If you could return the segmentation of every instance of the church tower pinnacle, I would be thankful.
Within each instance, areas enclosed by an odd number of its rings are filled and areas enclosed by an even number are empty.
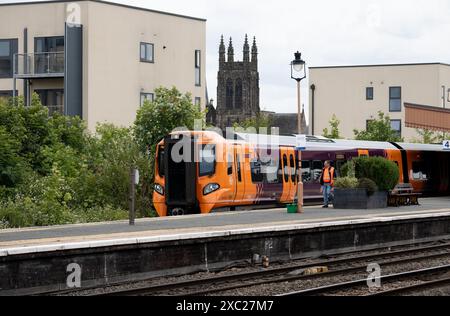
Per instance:
[[[250,49],[248,41],[248,37],[246,33],[245,37],[245,41],[243,49],[243,59],[244,63],[249,63],[250,61]]]
[[[231,36],[230,39],[230,40],[228,48],[228,58],[227,62],[234,62],[234,50]]]

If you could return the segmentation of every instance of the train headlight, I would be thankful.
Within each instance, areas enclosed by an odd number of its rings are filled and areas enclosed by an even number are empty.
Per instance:
[[[159,184],[155,184],[154,186],[154,190],[161,195],[164,195],[164,188]]]
[[[203,192],[204,195],[207,195],[212,193],[220,189],[220,185],[215,183],[211,183],[213,184],[208,184],[208,185],[204,187]]]

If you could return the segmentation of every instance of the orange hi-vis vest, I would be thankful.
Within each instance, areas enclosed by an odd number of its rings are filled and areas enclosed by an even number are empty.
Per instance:
[[[334,183],[334,177],[335,169],[332,167],[328,168],[324,168],[323,171],[323,181],[325,184],[329,184],[333,185]]]

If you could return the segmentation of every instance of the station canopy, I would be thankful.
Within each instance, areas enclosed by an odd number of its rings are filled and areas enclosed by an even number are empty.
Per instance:
[[[405,103],[405,111],[406,117],[405,121],[406,127],[421,129],[425,129],[444,132],[450,132],[450,109],[436,107],[416,104]]]

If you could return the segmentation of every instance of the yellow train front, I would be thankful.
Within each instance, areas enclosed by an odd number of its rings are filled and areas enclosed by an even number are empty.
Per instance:
[[[235,140],[227,140],[215,132],[177,132],[166,137],[157,147],[157,157],[155,165],[155,181],[153,199],[154,206],[159,216],[174,216],[192,214],[205,214],[214,211],[227,211],[242,207],[256,205],[275,205],[292,203],[296,195],[298,179],[297,172],[298,155],[292,146],[279,146],[270,149],[257,147],[247,142]]]

